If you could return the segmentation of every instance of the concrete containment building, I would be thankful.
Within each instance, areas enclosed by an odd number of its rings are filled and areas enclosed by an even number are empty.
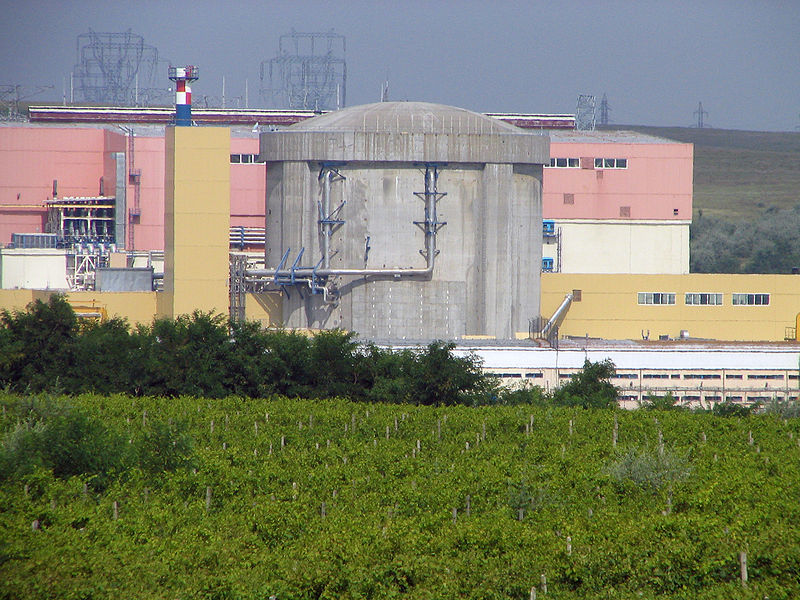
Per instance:
[[[281,131],[262,133],[260,159],[267,163],[265,269],[247,272],[250,277],[260,277],[284,288],[283,317],[285,326],[304,328],[342,328],[372,339],[458,339],[472,336],[508,339],[527,334],[529,320],[539,316],[542,239],[542,166],[550,161],[549,138],[467,110],[422,102],[388,102],[349,108],[313,118]]]

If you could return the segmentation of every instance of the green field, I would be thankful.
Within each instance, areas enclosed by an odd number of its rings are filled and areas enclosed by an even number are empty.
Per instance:
[[[530,599],[534,587],[538,598],[800,598],[800,420],[763,415],[738,418],[668,411],[624,411],[526,407],[446,408],[283,399],[170,399],[82,396],[72,399],[0,395],[2,443],[0,493],[0,598],[459,598]],[[93,440],[124,457],[126,448],[139,449],[138,461],[91,462],[102,450],[82,455],[81,448]],[[744,587],[740,580],[739,552],[746,552],[749,580]],[[83,461],[94,474],[69,475],[69,468]],[[35,456],[50,456],[60,467],[36,466]],[[60,422],[63,439],[46,436]]]
[[[732,221],[754,219],[769,209],[788,209],[800,204],[800,133],[755,132],[734,130],[654,127],[619,125],[613,128],[633,130],[682,142],[694,144],[694,218],[701,210],[703,215],[717,217]]]

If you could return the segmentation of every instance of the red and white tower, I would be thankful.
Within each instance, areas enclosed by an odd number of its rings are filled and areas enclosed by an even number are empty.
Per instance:
[[[191,117],[191,89],[190,84],[199,78],[199,71],[198,67],[192,65],[183,67],[169,67],[169,79],[176,83],[176,113],[175,124],[178,126],[191,126],[192,122]]]

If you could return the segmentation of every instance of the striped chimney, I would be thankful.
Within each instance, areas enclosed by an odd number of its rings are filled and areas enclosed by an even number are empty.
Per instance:
[[[199,78],[199,71],[198,67],[192,65],[183,67],[169,67],[169,80],[176,82],[176,105],[175,126],[191,126],[192,122],[191,117],[191,88],[190,84]]]

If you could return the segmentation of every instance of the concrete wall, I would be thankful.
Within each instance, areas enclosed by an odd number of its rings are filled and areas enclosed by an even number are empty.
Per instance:
[[[456,338],[479,333],[502,339],[512,339],[516,332],[527,331],[528,319],[538,315],[538,273],[541,262],[541,224],[540,167],[503,164],[449,164],[440,171],[437,190],[447,193],[438,204],[440,219],[448,222],[437,234],[438,253],[432,281],[387,278],[338,278],[341,299],[336,307],[326,306],[320,297],[291,290],[283,302],[283,319],[288,327],[332,328],[339,327],[356,331],[369,338],[415,339]],[[424,202],[413,194],[424,191],[424,169],[405,163],[355,163],[341,167],[345,180],[332,184],[332,207],[347,201],[339,216],[345,223],[333,235],[331,268],[364,269],[422,269],[427,265],[420,251],[425,245],[425,235],[413,221],[424,221]],[[314,266],[321,258],[318,203],[321,196],[317,163],[294,161],[268,164],[267,193],[267,265],[276,267],[286,249],[291,247],[290,264],[304,247],[303,266]]]
[[[639,339],[649,331],[650,340],[665,334],[676,339],[684,329],[693,338],[752,341],[781,341],[787,336],[787,328],[794,328],[800,307],[800,275],[743,275],[721,274],[657,275],[616,275],[544,273],[542,277],[542,314],[550,317],[568,293],[580,289],[581,301],[573,302],[560,329],[560,335],[598,337],[610,339]],[[685,293],[723,293],[723,304],[719,306],[685,305]],[[733,306],[731,293],[770,294],[769,306]],[[638,305],[638,292],[675,293],[675,305]]]
[[[561,229],[561,265],[558,264],[558,249],[554,240],[548,238],[544,240],[543,256],[554,258],[555,271],[566,273],[618,273],[641,274],[684,274],[689,272],[689,221],[575,220],[555,220],[555,227]]]

